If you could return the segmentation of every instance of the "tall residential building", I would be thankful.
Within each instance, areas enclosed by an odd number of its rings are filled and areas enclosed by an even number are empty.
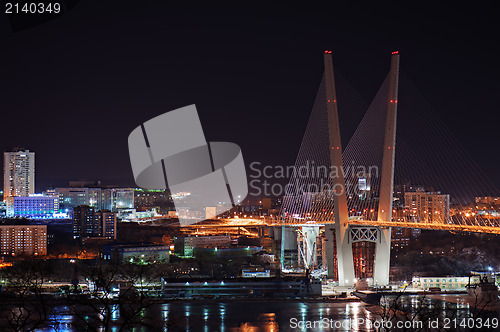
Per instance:
[[[73,234],[75,238],[97,238],[116,239],[116,213],[105,211],[97,211],[94,207],[83,205],[81,206],[74,207],[73,214]]]
[[[4,152],[4,202],[10,197],[17,196],[29,196],[30,194],[34,194],[35,186],[35,153],[28,150],[24,151],[21,150],[13,152]]]
[[[427,192],[422,189],[418,189],[413,192],[405,192],[405,205],[407,215],[418,222],[439,223],[447,223],[450,218],[450,196],[447,194],[442,194],[439,192]]]
[[[36,255],[41,256],[47,254],[47,225],[0,225],[0,256],[10,255],[12,256],[23,255]]]

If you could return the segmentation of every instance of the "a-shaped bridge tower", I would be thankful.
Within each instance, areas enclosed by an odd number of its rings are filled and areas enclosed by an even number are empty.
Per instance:
[[[375,242],[375,256],[373,276],[373,282],[377,285],[387,285],[389,281],[390,251],[391,245],[391,227],[349,226],[349,213],[347,203],[347,194],[344,172],[337,172],[331,179],[333,188],[334,218],[335,224],[325,223],[326,249],[326,255],[328,270],[328,277],[333,278],[336,269],[338,273],[339,286],[349,286],[354,284],[355,280],[354,264],[352,250],[353,243],[361,241]],[[399,64],[399,53],[393,51],[391,61],[385,131],[378,214],[377,221],[392,221],[392,212],[396,134]],[[324,53],[325,75],[325,83],[327,103],[328,125],[330,148],[330,163],[333,168],[339,170],[343,168],[342,149],[337,102],[332,58],[330,50]],[[334,261],[335,257],[333,243],[335,243],[337,255],[337,265]]]

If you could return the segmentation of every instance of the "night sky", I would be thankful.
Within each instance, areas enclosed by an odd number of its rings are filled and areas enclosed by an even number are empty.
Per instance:
[[[197,106],[207,141],[227,141],[240,144],[246,164],[255,161],[273,165],[290,165],[294,162],[323,72],[323,50],[332,49],[336,69],[354,86],[367,102],[371,100],[388,72],[391,51],[400,50],[402,68],[458,139],[496,185],[500,188],[499,157],[499,85],[498,34],[500,30],[495,9],[485,6],[448,7],[438,5],[409,7],[405,2],[389,7],[374,1],[371,8],[357,1],[350,5],[289,4],[284,6],[246,2],[189,4],[184,7],[164,1],[94,1],[84,0],[60,17],[32,28],[14,32],[5,14],[0,15],[1,117],[0,148],[3,152],[17,146],[36,151],[36,188],[38,192],[50,186],[66,185],[72,179],[101,179],[105,184],[133,185],[127,142],[128,134],[141,123],[165,112],[191,104]]]

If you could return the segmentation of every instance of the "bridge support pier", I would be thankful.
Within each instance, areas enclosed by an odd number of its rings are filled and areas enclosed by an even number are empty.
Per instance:
[[[342,286],[353,286],[355,277],[353,256],[352,253],[352,243],[349,236],[350,227],[338,227],[338,224],[327,224],[325,227],[326,251],[327,267],[327,277],[330,279],[334,279],[335,275],[335,268],[337,269],[339,285]],[[335,264],[335,254],[334,256],[335,248],[337,253],[337,264]],[[336,246],[334,249],[334,242]]]
[[[334,259],[335,259],[334,252],[334,246],[335,240],[334,242],[335,230],[334,225],[330,224],[326,224],[325,227],[325,242],[326,247],[327,273],[327,278],[330,279],[334,279],[335,268]]]
[[[301,226],[302,239],[303,237],[302,246],[301,253],[303,257],[305,267],[310,268],[314,268],[317,264],[317,253],[316,251],[317,247],[316,245],[319,234],[319,226]]]
[[[353,252],[353,243],[362,241],[366,241],[375,243],[375,256],[373,278],[374,285],[388,285],[389,281],[390,256],[391,242],[391,228],[370,226],[350,226],[343,229],[334,225],[325,225],[325,236],[327,244],[326,253],[328,272],[327,277],[333,280],[335,271],[334,256],[334,249],[333,245],[335,232],[335,238],[337,253],[337,267],[339,286],[353,286],[356,278],[354,267]]]
[[[374,267],[373,278],[375,285],[388,285],[389,283],[390,260],[391,242],[391,227],[386,228],[378,227],[378,238],[376,243]]]
[[[336,235],[337,253],[338,277],[339,282],[339,286],[353,286],[355,277],[354,264],[352,250],[352,243],[350,240],[350,227],[337,224],[335,224]]]

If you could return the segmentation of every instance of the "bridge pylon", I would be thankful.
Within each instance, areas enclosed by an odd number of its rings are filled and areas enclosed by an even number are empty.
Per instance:
[[[335,239],[337,255],[337,267],[339,286],[352,286],[355,282],[355,275],[352,248],[353,242],[367,240],[375,243],[375,255],[373,281],[375,285],[387,285],[389,281],[390,253],[391,245],[391,227],[371,227],[370,236],[365,239],[367,232],[366,228],[349,226],[349,217],[344,172],[337,172],[337,176],[331,179],[333,187],[335,225],[325,225],[325,235],[327,242],[326,255],[329,278],[334,278],[334,267],[333,236],[335,232]],[[385,130],[378,216],[378,221],[392,221],[394,170],[396,133],[399,68],[399,52],[392,52],[391,67],[389,77],[389,89],[387,107]],[[342,150],[333,67],[331,51],[325,51],[324,58],[329,137],[331,166],[338,170],[343,168]],[[365,234],[362,238],[359,234]]]
[[[325,226],[325,234],[327,242],[327,253],[326,253],[328,272],[328,277],[333,279],[334,273],[333,230],[335,230],[335,235],[337,254],[337,266],[339,285],[343,286],[352,285],[355,277],[352,250],[352,245],[349,240],[349,215],[347,203],[346,188],[344,175],[342,171],[343,167],[342,149],[335,84],[332,58],[331,51],[325,51],[324,59],[328,122],[330,153],[330,158],[331,166],[339,171],[332,179],[332,186],[334,201],[334,212],[335,224],[334,228],[328,225]]]
[[[391,65],[389,77],[389,88],[385,128],[385,133],[381,177],[379,203],[377,221],[392,221],[393,203],[394,172],[395,158],[396,133],[399,73],[399,52],[392,52]],[[391,240],[391,227],[379,228],[379,239],[376,244],[375,254],[374,271],[373,279],[375,284],[382,285],[387,285],[389,281],[390,258]]]

